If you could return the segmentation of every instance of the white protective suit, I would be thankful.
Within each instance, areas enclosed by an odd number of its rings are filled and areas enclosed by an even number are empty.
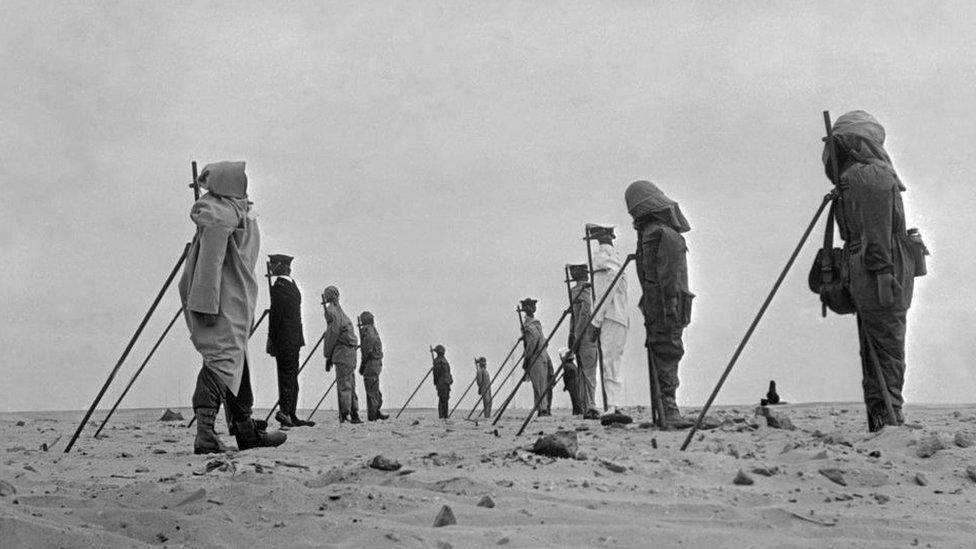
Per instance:
[[[626,341],[629,324],[629,318],[627,310],[628,292],[627,277],[625,272],[617,282],[612,292],[590,323],[600,329],[600,340],[604,362],[604,375],[603,380],[609,410],[623,406],[623,382],[621,361]],[[595,293],[598,301],[622,267],[622,261],[614,246],[610,244],[600,244],[593,255],[593,276]]]

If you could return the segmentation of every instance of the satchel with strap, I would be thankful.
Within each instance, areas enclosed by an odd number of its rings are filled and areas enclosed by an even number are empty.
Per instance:
[[[818,251],[808,276],[808,283],[811,291],[820,295],[820,299],[822,303],[822,314],[825,318],[828,308],[836,314],[852,314],[856,311],[849,289],[849,267],[844,249],[833,247],[833,235],[837,203],[838,199],[834,198],[830,207],[826,223],[823,248]]]

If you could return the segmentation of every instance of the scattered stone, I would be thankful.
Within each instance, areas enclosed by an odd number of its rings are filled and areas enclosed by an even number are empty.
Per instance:
[[[927,486],[929,483],[927,477],[923,474],[925,473],[917,472],[914,479],[917,485],[922,486]]]
[[[131,458],[134,456],[131,454],[126,452],[122,452],[119,457],[124,458]]]
[[[438,549],[453,549],[453,545],[451,543],[443,541],[438,541],[437,546]]]
[[[415,419],[411,424],[411,426],[417,426],[421,423],[419,419]]]
[[[494,500],[492,499],[490,495],[484,495],[477,504],[478,507],[491,508],[495,508],[496,504]]]
[[[877,450],[876,450],[869,452],[868,456],[872,458],[880,458],[881,456],[881,452]]]
[[[150,472],[150,469],[144,466],[140,466],[135,469],[134,472],[139,473],[146,473]]]
[[[754,480],[746,473],[740,468],[733,480],[733,484],[738,485],[750,485],[754,484]]]
[[[37,473],[37,471],[32,465],[28,464],[24,466],[23,465],[23,469],[34,473]]]
[[[456,525],[457,523],[455,516],[450,506],[444,504],[434,520],[433,527],[441,527],[451,525]]]
[[[634,420],[629,416],[619,412],[613,412],[601,416],[600,421],[601,425],[605,426],[618,425],[616,424],[623,425],[631,424]]]
[[[158,421],[164,422],[177,421],[181,421],[185,419],[179,412],[175,412],[167,408],[163,414]]]
[[[0,497],[5,497],[9,495],[13,495],[17,493],[16,488],[11,484],[5,481],[0,480]]]
[[[876,493],[872,495],[877,502],[877,503],[882,504],[882,505],[890,501],[890,497],[886,495],[877,493]]]
[[[937,434],[933,433],[919,440],[916,449],[916,455],[920,458],[929,458],[937,452],[945,448],[944,444]]]
[[[834,468],[824,468],[819,470],[819,473],[828,479],[837,484],[843,486],[847,485],[846,481],[844,478],[841,470]]]
[[[537,439],[531,450],[532,452],[536,454],[559,458],[572,458],[576,455],[578,448],[578,441],[576,432],[572,431],[559,431],[550,435],[545,435]]]
[[[779,472],[779,466],[774,466],[770,468],[765,466],[757,466],[750,471],[755,474],[767,477],[771,477]]]
[[[391,541],[397,542],[401,541],[401,538],[395,533],[390,532],[392,533],[388,533],[384,536]]]
[[[497,543],[496,541],[496,545],[500,545],[499,546],[508,544],[510,542],[510,538],[506,537],[502,537]]]
[[[974,438],[972,434],[960,431],[955,434],[954,441],[955,445],[961,448],[968,448],[974,444]]]
[[[853,447],[853,445],[845,435],[841,433],[832,433],[827,435],[823,439],[824,443],[829,444],[836,445],[840,445],[849,447]]]
[[[578,451],[575,457],[575,459],[581,461],[585,461],[589,459],[589,455],[584,451]]]
[[[16,422],[16,426],[21,427],[25,425],[25,421],[21,420],[20,420]]]
[[[790,430],[794,430],[796,429],[787,415],[781,412],[770,412],[766,415],[767,425],[772,428]]]
[[[602,465],[609,470],[616,473],[624,473],[627,469],[626,467],[620,464],[607,460],[601,460]]]
[[[966,471],[968,478],[974,482],[976,482],[976,466],[972,465],[970,465],[966,467]]]
[[[652,422],[645,421],[638,424],[638,428],[643,429],[652,429],[656,427],[654,423]]]
[[[382,455],[377,455],[370,461],[369,466],[374,469],[385,471],[398,471],[402,466],[397,460],[388,458]]]

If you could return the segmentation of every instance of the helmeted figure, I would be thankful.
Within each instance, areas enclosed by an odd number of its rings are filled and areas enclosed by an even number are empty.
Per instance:
[[[597,342],[599,336],[596,328],[589,322],[593,307],[591,291],[586,264],[567,266],[574,284],[570,291],[571,309],[571,320],[568,343],[571,350],[577,344],[576,361],[578,369],[577,381],[579,404],[584,411],[584,419],[599,419],[600,411],[596,398],[596,393],[599,356]]]
[[[382,369],[383,350],[380,338],[375,326],[375,320],[373,314],[368,311],[364,311],[359,315],[360,335],[360,349],[361,359],[359,372],[363,377],[364,386],[367,400],[367,419],[371,421],[388,419],[388,415],[382,413],[382,394],[380,390],[379,379]]]
[[[607,400],[607,406],[610,413],[618,412],[623,403],[623,379],[622,358],[629,328],[627,276],[625,272],[620,277],[601,308],[595,314],[591,324],[598,329],[604,363],[603,382]],[[619,254],[613,244],[615,235],[613,227],[605,226],[587,225],[588,236],[598,241],[598,245],[593,255],[593,282],[596,295],[602,296],[621,269],[623,264]]]
[[[853,111],[840,116],[832,126],[840,180],[838,184],[840,195],[836,217],[849,268],[849,291],[855,306],[860,336],[863,392],[867,410],[869,431],[878,431],[887,423],[882,388],[878,382],[868,345],[873,345],[896,416],[896,424],[903,423],[902,407],[905,364],[906,315],[913,296],[914,277],[924,274],[924,246],[919,238],[914,242],[907,230],[901,193],[905,190],[884,148],[885,130],[875,118],[863,111]],[[824,148],[823,157],[828,178],[833,178],[829,144]]]
[[[476,361],[476,382],[478,389],[478,393],[482,399],[483,407],[483,416],[488,419],[491,415],[492,403],[491,382],[489,374],[487,370],[487,362],[485,357],[479,357]]]
[[[269,275],[276,279],[270,289],[270,309],[266,350],[270,355],[275,357],[277,369],[279,398],[279,410],[274,418],[285,428],[315,424],[301,420],[296,416],[299,390],[298,377],[300,348],[305,345],[301,313],[301,292],[291,276],[291,264],[293,257],[282,254],[269,255]]]
[[[194,450],[197,454],[223,452],[226,448],[216,435],[214,424],[222,400],[227,410],[229,429],[234,433],[240,450],[261,446],[278,446],[286,440],[285,434],[279,432],[267,433],[265,422],[256,423],[251,417],[253,398],[248,369],[248,336],[254,317],[258,288],[254,270],[260,248],[260,235],[257,222],[250,214],[244,162],[221,162],[206,165],[196,182],[208,192],[193,204],[190,216],[197,227],[178,287],[191,340],[203,359],[192,400],[197,426]]]
[[[358,342],[354,326],[339,304],[339,290],[334,286],[329,286],[323,291],[322,300],[325,307],[325,315],[327,326],[323,342],[323,352],[326,359],[326,371],[330,371],[334,365],[336,369],[336,381],[340,423],[348,421],[353,424],[362,423],[358,413],[358,398],[355,391],[356,349]]]
[[[445,357],[445,349],[441,344],[434,347],[435,357],[433,361],[433,380],[438,396],[438,416],[442,419],[447,419],[449,414],[449,400],[451,387],[453,380],[449,364]]]
[[[626,203],[638,234],[637,265],[642,291],[640,307],[645,319],[646,345],[649,351],[649,360],[655,360],[665,417],[664,421],[672,427],[683,428],[692,424],[681,416],[676,403],[676,391],[679,385],[678,368],[684,352],[682,337],[684,328],[690,323],[692,301],[695,296],[689,290],[686,255],[687,247],[682,233],[691,230],[677,203],[670,199],[653,183],[646,181],[636,181],[628,187],[625,194]]]
[[[534,402],[538,404],[539,416],[546,416],[551,415],[551,398],[546,393],[553,371],[552,362],[547,350],[548,342],[542,328],[540,321],[534,316],[537,309],[537,299],[527,298],[520,302],[522,310],[526,315],[523,326],[524,360],[523,367],[533,387]]]

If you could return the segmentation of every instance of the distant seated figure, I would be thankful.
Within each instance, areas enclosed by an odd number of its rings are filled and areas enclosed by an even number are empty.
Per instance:
[[[774,380],[771,380],[769,384],[769,389],[766,396],[766,403],[770,405],[780,404],[780,398],[776,391],[776,384]]]

